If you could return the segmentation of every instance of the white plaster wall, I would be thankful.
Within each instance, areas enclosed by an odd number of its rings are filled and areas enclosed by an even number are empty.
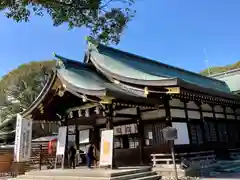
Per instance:
[[[132,118],[126,118],[118,117],[114,117],[113,120],[113,122],[117,122],[126,120],[130,120]],[[106,118],[100,118],[96,120],[96,124],[100,125],[101,124],[105,124],[106,122]]]
[[[173,97],[173,99],[169,101],[170,106],[180,107],[184,107],[184,103],[178,99],[174,99]]]
[[[234,113],[233,109],[230,107],[226,107],[225,111],[227,112],[225,113]]]
[[[79,133],[79,141],[80,145],[82,143],[89,143],[90,131],[89,129],[85,130],[81,130]]]
[[[224,114],[220,113],[215,113],[215,117],[218,118],[225,118]]]
[[[217,112],[224,112],[223,108],[221,107],[223,106],[217,105],[214,106],[214,111]]]
[[[177,117],[182,118],[186,118],[185,113],[185,111],[181,109],[170,109],[171,115],[171,117]]]
[[[203,112],[203,117],[213,117],[213,113],[207,112]]]
[[[191,119],[200,119],[200,113],[201,112],[197,111],[188,110],[188,118]]]
[[[178,139],[173,142],[177,145],[182,145],[191,143],[189,141],[189,135],[187,127],[187,123],[173,122],[172,124],[172,128],[173,127],[177,129]]]
[[[199,109],[199,108],[195,102],[193,101],[189,101],[187,104],[187,108],[195,109]]]
[[[202,104],[201,106],[203,111],[212,111],[212,107],[208,104]]]
[[[155,110],[151,111],[143,112],[141,115],[142,120],[149,120],[159,118],[166,117],[166,114],[165,109],[158,109],[160,110]]]
[[[136,108],[125,108],[127,109],[123,109],[115,112],[118,112],[116,113],[127,114],[131,114],[136,115],[137,113],[137,112]]]
[[[233,115],[227,115],[227,119],[235,119],[235,116]]]
[[[240,115],[240,108],[236,109],[236,114],[239,115]]]

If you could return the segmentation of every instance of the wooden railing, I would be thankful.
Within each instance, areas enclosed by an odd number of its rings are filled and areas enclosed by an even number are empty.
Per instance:
[[[56,149],[53,149],[52,153],[50,155],[48,152],[48,144],[46,143],[42,143],[40,144],[33,144],[32,147],[32,152],[30,162],[31,165],[39,165],[39,169],[43,168],[41,167],[44,166],[52,166],[54,163],[56,155]]]
[[[56,149],[53,149],[52,153],[50,154],[48,154],[48,143],[46,142],[41,142],[39,143],[34,143],[32,144],[32,148],[31,157],[29,162],[24,163],[24,171],[32,169],[41,169],[43,165],[49,166],[53,166],[55,159]],[[19,165],[15,165],[17,164],[13,162],[13,148],[0,148],[0,171],[1,175],[6,174],[11,174],[11,175],[20,173],[19,171],[19,167],[15,167]]]
[[[177,166],[179,166],[181,162],[182,157],[186,159],[191,163],[189,164],[192,168],[193,166],[197,167],[197,166],[201,167],[205,167],[209,166],[215,162],[216,161],[216,157],[214,153],[214,151],[199,151],[201,152],[197,152],[185,153],[175,154],[176,162]],[[172,166],[173,164],[172,158],[171,154],[151,154],[152,161],[153,165],[153,167],[157,167],[157,166],[161,167],[165,167]]]

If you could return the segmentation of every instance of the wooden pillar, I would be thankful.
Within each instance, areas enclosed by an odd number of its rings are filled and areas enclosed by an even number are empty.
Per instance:
[[[232,108],[234,113],[235,119],[235,121],[239,120],[237,118],[237,108],[235,107],[233,108]]]
[[[165,116],[166,120],[166,124],[167,126],[171,126],[172,125],[171,120],[171,114],[169,102],[170,98],[167,94],[164,98],[164,106],[166,114],[166,118]]]
[[[105,106],[105,110],[106,124],[106,129],[109,130],[113,130],[113,106],[112,104],[108,104]],[[116,168],[115,159],[115,154],[114,143],[113,141],[113,146],[112,161],[112,168]]]
[[[169,103],[170,97],[167,95],[165,95],[164,99],[163,97],[164,103],[164,105],[166,116],[165,115],[166,120],[165,125],[168,126],[172,126],[172,121],[170,107]],[[170,154],[171,150],[171,143],[167,142],[168,150],[167,150]]]
[[[200,121],[201,119],[200,125],[202,132],[203,144],[207,143],[207,138],[205,132],[205,122],[202,109],[202,105],[201,107],[202,103],[201,102],[197,102],[197,104],[199,108],[200,116]]]
[[[183,100],[182,100],[184,104],[184,108],[186,120],[188,133],[189,137],[189,139],[190,145],[192,142],[192,134],[190,128],[189,120],[188,113],[187,102],[189,101]]]
[[[80,139],[79,138],[80,132],[78,126],[79,125],[75,125],[75,141],[77,152],[79,149],[79,143]]]
[[[216,118],[216,113],[215,112],[214,105],[211,105],[213,114],[213,118],[215,119],[214,124],[216,132],[217,142],[220,142],[219,131],[218,126],[218,122]]]
[[[140,165],[143,165],[144,163],[144,125],[141,118],[141,112],[139,106],[137,109],[137,114],[138,118],[137,121],[138,135],[139,151],[139,157]]]
[[[64,158],[63,156],[64,160],[64,168],[68,168],[69,167],[68,152],[68,128],[67,121],[66,117],[63,117],[61,125],[63,126],[67,126],[66,138],[65,149]]]

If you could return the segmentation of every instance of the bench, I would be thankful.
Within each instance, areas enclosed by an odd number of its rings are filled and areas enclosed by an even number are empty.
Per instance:
[[[216,162],[216,157],[214,153],[214,151],[199,151],[201,152],[197,152],[183,153],[175,154],[176,162],[178,165],[178,167],[181,162],[181,158],[185,158],[189,160],[190,162],[190,166],[203,168],[206,167],[210,166]],[[152,164],[153,162],[153,167],[155,167],[159,165],[165,165],[169,166],[170,164],[172,167],[173,163],[171,154],[151,154]]]
[[[152,159],[153,167],[155,167],[159,164],[172,165],[173,163],[172,157],[171,154],[151,154]],[[175,161],[178,165],[180,161],[180,160],[176,155],[175,157]]]

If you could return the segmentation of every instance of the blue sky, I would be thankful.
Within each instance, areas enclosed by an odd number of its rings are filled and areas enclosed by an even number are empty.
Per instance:
[[[240,0],[140,0],[136,0],[137,2],[135,6],[137,13],[135,18],[124,32],[120,43],[117,48],[151,58],[155,60],[197,72],[206,68],[204,50],[206,47],[210,66],[230,64],[240,60]],[[83,59],[83,55],[86,45],[84,38],[87,34],[87,29],[76,29],[69,31],[67,26],[53,27],[50,18],[33,18],[30,23],[17,23],[4,17],[3,13],[0,13],[0,22],[1,26],[0,31],[1,38],[0,49],[1,66],[0,71],[0,77],[21,64],[26,62],[52,59],[52,52],[74,59],[81,61]]]

